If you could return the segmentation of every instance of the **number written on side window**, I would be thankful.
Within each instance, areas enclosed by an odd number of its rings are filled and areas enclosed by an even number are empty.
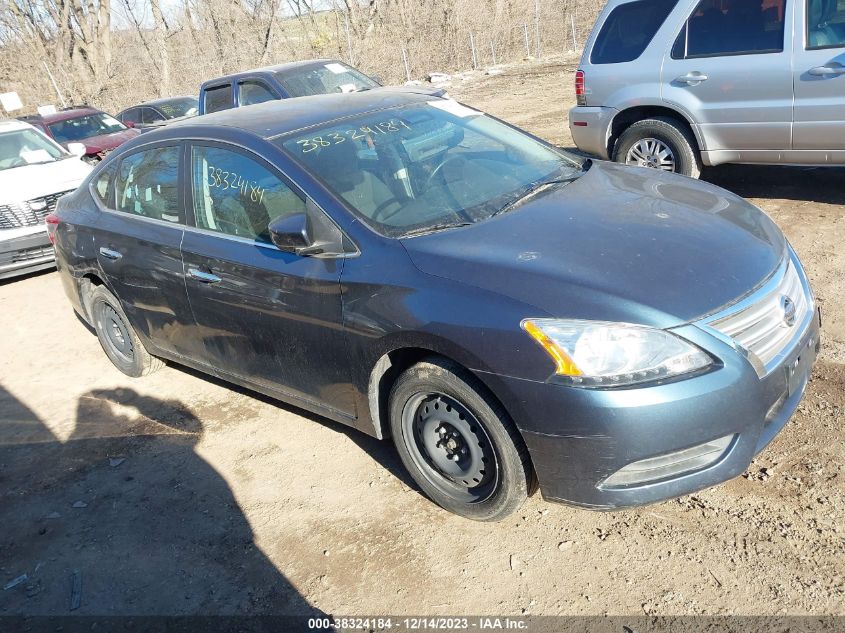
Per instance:
[[[236,151],[221,148],[196,146],[192,149],[191,173],[195,218],[197,227],[239,237],[270,243],[269,223],[277,218],[305,211],[305,202],[275,174],[258,161]]]
[[[115,206],[117,210],[158,220],[176,223],[180,221],[178,187],[179,147],[173,146],[152,149],[130,155],[122,160],[116,181],[115,194]]]

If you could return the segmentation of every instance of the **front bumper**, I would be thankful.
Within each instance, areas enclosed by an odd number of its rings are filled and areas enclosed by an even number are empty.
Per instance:
[[[44,226],[35,226],[18,229],[12,229],[0,231],[0,279],[4,279],[54,267],[55,263],[55,254]]]
[[[511,413],[528,446],[544,498],[594,509],[612,509],[645,504],[685,495],[723,482],[744,472],[755,455],[763,449],[787,423],[801,400],[819,348],[820,319],[817,310],[806,329],[779,367],[761,379],[748,360],[727,344],[691,324],[675,331],[714,354],[722,361],[722,366],[703,375],[657,386],[626,389],[587,389],[488,375],[489,383]],[[627,486],[606,486],[605,480],[628,464],[690,448],[728,436],[734,437],[718,460],[700,469],[659,480]]]
[[[580,150],[604,159],[609,159],[608,150],[608,145],[612,120],[618,112],[615,108],[597,107],[576,106],[569,111],[569,127],[574,142]]]

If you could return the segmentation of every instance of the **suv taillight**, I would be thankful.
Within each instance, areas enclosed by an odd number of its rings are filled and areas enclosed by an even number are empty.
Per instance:
[[[45,223],[47,227],[47,231],[49,240],[50,240],[51,244],[55,245],[55,233],[60,222],[59,217],[54,214],[50,213],[45,218]]]
[[[575,75],[575,93],[578,106],[587,106],[585,83],[585,74],[583,70],[578,70]]]

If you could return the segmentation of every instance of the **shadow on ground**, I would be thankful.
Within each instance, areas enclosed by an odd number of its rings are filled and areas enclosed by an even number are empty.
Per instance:
[[[66,441],[56,437],[33,412],[0,385],[0,565],[0,615],[220,615],[322,615],[310,605],[255,544],[251,528],[225,480],[194,451],[203,433],[202,424],[183,403],[142,396],[130,389],[94,390],[79,398],[74,430]],[[291,558],[297,544],[290,542]]]
[[[771,199],[781,199],[839,205],[845,205],[845,187],[841,186],[845,178],[845,168],[837,167],[801,167],[738,165],[724,165],[705,169],[702,173],[702,179],[729,190],[746,198]]]

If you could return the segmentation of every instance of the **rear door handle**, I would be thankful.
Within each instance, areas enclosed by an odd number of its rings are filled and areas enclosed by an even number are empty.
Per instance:
[[[815,67],[809,70],[809,75],[824,77],[845,75],[845,66],[818,66],[820,67]]]
[[[703,82],[708,80],[708,76],[699,72],[696,71],[680,76],[676,78],[676,81],[680,83],[695,84]]]
[[[118,260],[123,257],[120,252],[104,247],[100,247],[99,251],[100,255],[108,259],[113,260]]]
[[[209,272],[205,272],[194,268],[190,268],[188,273],[191,278],[204,283],[216,283],[221,281],[221,278]]]

